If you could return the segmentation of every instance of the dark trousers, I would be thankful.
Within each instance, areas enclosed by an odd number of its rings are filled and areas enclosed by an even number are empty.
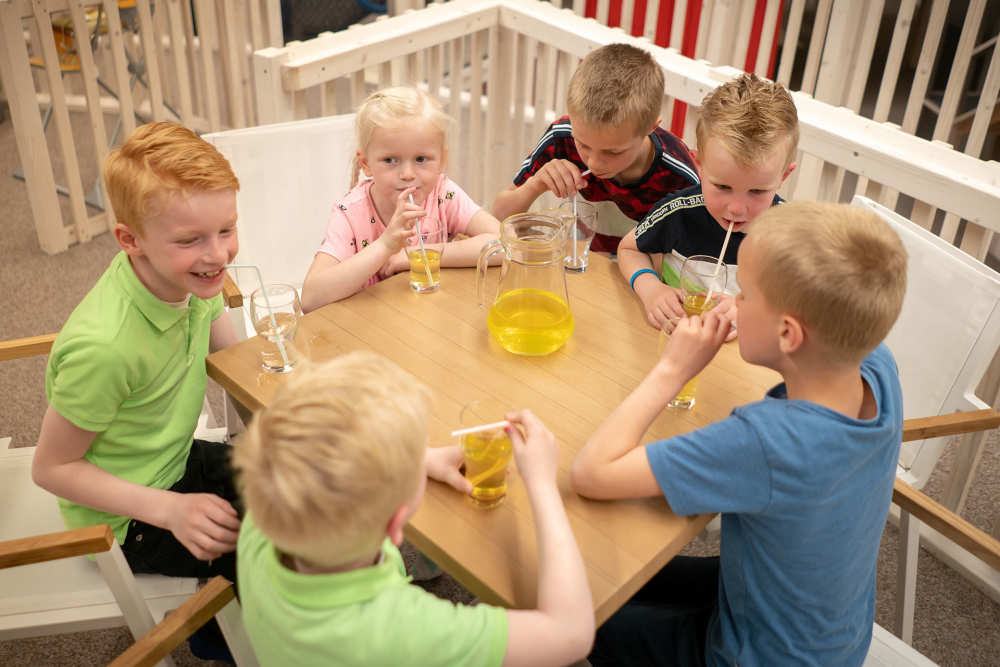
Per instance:
[[[673,559],[642,588],[617,612],[597,630],[594,648],[588,659],[594,667],[625,665],[699,666],[705,664],[705,641],[708,622],[718,603],[719,557],[702,558],[677,556]]]
[[[235,584],[236,580],[236,553],[231,552],[211,561],[200,561],[167,530],[136,520],[131,520],[122,549],[127,561],[134,573],[153,573],[171,576],[206,578],[221,574]],[[233,470],[230,461],[230,445],[210,442],[195,439],[192,444],[184,476],[169,489],[179,493],[212,493],[230,502],[242,518],[243,512],[235,487]]]

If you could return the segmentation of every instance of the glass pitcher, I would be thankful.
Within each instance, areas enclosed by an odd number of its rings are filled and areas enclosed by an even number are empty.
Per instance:
[[[572,334],[574,321],[569,305],[563,265],[567,238],[567,226],[563,218],[545,213],[530,212],[510,216],[501,223],[500,238],[489,243],[482,249],[477,266],[477,298],[481,307],[489,307],[487,322],[489,331],[504,349],[519,355],[545,355],[559,349]],[[501,249],[504,253],[496,296],[486,304],[486,271],[490,258]]]

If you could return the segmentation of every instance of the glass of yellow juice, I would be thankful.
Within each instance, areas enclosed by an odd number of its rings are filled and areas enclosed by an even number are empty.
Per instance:
[[[681,289],[683,297],[682,306],[686,316],[701,315],[716,306],[725,290],[727,279],[727,268],[725,264],[717,264],[717,258],[705,255],[694,255],[685,259],[680,272]],[[690,409],[694,407],[696,396],[698,375],[688,381],[667,407],[678,409]],[[661,356],[669,336],[665,331],[661,330],[659,351]]]
[[[507,491],[507,474],[512,455],[512,444],[504,428],[501,426],[463,435],[461,444],[465,463],[465,476],[472,484],[471,502],[478,507],[485,509],[496,507],[504,501]],[[463,407],[460,414],[461,428],[468,428],[502,421],[507,411],[502,404],[489,399],[471,401]]]
[[[442,226],[436,229],[415,231],[406,241],[405,248],[410,268],[409,282],[412,289],[418,293],[428,293],[436,291],[440,285],[440,275],[441,257],[446,240],[446,231]]]

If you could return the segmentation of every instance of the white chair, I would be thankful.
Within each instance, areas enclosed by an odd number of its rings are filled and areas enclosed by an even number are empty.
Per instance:
[[[975,392],[1000,346],[1000,274],[918,225],[864,197],[856,196],[851,204],[873,211],[889,223],[901,238],[909,256],[906,293],[902,313],[886,340],[900,368],[905,418],[941,416],[990,408]],[[908,645],[912,640],[917,558],[921,538],[936,555],[967,577],[1000,596],[1000,572],[953,542],[934,524],[922,526],[916,519],[893,508],[892,519],[900,521],[900,537],[896,632]],[[948,442],[948,436],[970,430],[942,431],[930,427],[917,437],[904,438],[896,478],[919,490],[927,482]],[[963,436],[957,462],[948,481],[943,508],[957,512],[974,475],[975,449],[982,446],[983,433]]]
[[[13,569],[0,569],[0,640],[12,639],[127,625],[136,638],[147,631],[168,611],[180,605],[197,590],[197,579],[132,574],[116,542],[95,562],[83,556],[40,562]],[[31,478],[31,465],[35,447],[8,448],[11,438],[0,438],[0,540],[6,541],[66,530],[54,495],[34,484]],[[0,361],[49,353],[55,334],[0,342]],[[225,434],[225,428],[196,431],[196,436],[205,439]]]
[[[974,393],[1000,346],[1000,274],[920,226],[864,197],[856,196],[851,204],[873,211],[888,222],[899,235],[909,255],[907,291],[902,311],[887,340],[899,367],[904,396],[904,418],[910,418],[984,409],[990,407]],[[918,490],[925,484],[947,444],[947,438],[933,438],[904,444],[900,456],[898,475]],[[951,480],[953,487],[963,487],[968,481],[968,473]],[[946,497],[962,495],[952,490]]]
[[[216,146],[229,161],[240,182],[238,198],[238,229],[240,249],[234,263],[259,265],[264,282],[283,282],[295,285],[300,291],[306,273],[323,238],[332,207],[350,189],[351,167],[355,151],[354,114],[348,114],[206,134],[203,138]],[[259,285],[255,272],[243,268],[230,272],[243,295],[250,295]],[[247,312],[240,317],[234,317],[234,323],[244,336],[254,331]]]

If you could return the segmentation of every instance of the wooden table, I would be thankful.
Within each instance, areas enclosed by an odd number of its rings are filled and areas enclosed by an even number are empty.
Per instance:
[[[583,499],[570,490],[568,474],[572,460],[596,427],[644,377],[656,359],[658,333],[646,324],[638,303],[612,261],[593,255],[586,273],[566,275],[576,330],[563,348],[546,357],[520,357],[502,350],[486,330],[486,311],[475,303],[474,269],[442,270],[442,288],[436,293],[420,296],[409,289],[405,272],[304,317],[296,342],[317,362],[357,349],[369,349],[389,357],[432,387],[436,399],[430,424],[431,444],[447,444],[462,405],[476,397],[493,397],[515,408],[530,407],[560,440],[559,487],[586,564],[598,623],[603,622],[704,528],[711,516],[678,517],[662,499],[605,502]],[[407,538],[482,600],[509,607],[528,608],[535,606],[537,566],[534,526],[525,490],[513,468],[506,503],[493,510],[478,510],[451,488],[431,481],[422,506],[406,529]],[[726,417],[734,406],[761,398],[765,390],[780,380],[776,373],[743,362],[735,343],[727,344],[701,376],[696,407],[690,411],[665,411],[652,425],[647,438],[661,438],[683,433]],[[259,371],[259,338],[253,338],[208,357],[208,373],[251,411],[265,405],[284,376]],[[495,290],[496,269],[490,269],[489,288]]]

